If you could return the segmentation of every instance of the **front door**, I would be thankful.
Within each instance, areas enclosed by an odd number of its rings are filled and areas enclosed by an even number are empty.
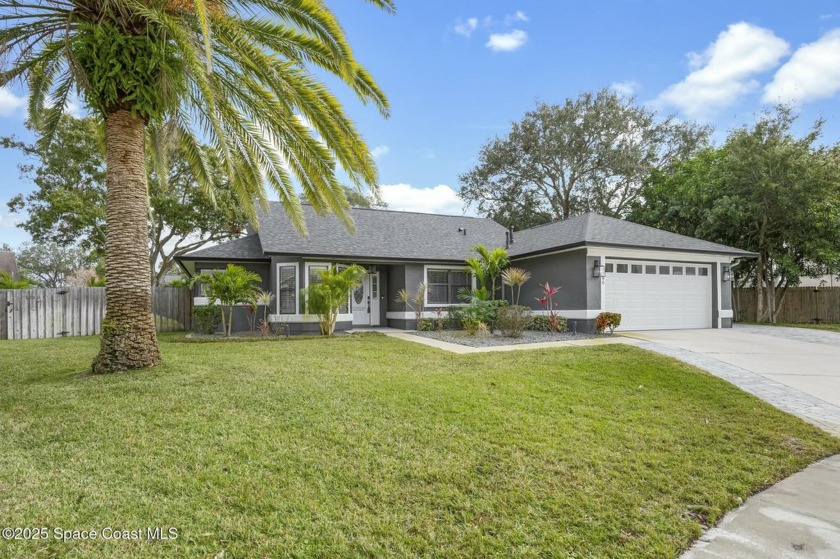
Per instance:
[[[351,297],[351,303],[353,318],[353,326],[369,326],[371,323],[370,319],[371,315],[370,310],[370,275],[366,275],[361,279],[361,284],[353,290]]]

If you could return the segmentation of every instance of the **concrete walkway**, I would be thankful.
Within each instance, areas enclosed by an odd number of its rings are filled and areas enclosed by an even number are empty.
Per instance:
[[[835,456],[815,464],[748,499],[743,506],[727,515],[718,526],[710,530],[687,552],[683,554],[682,559],[801,559],[805,558],[834,559],[840,557],[840,456]]]
[[[467,354],[493,352],[505,352],[521,350],[546,349],[600,345],[620,343],[627,343],[627,340],[620,337],[610,338],[592,338],[575,340],[513,344],[489,347],[472,347],[416,335],[406,331],[392,329],[394,330],[377,330],[388,336],[459,354]]]

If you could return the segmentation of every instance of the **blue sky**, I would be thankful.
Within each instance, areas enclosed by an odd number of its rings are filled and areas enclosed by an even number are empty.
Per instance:
[[[714,125],[720,141],[731,127],[753,122],[758,112],[781,100],[795,103],[802,115],[802,127],[820,117],[827,119],[825,142],[840,141],[840,113],[836,99],[840,90],[840,6],[833,2],[717,1],[698,3],[657,0],[583,2],[402,0],[395,15],[387,15],[361,1],[330,2],[346,29],[358,58],[367,66],[391,100],[392,116],[383,120],[373,107],[364,107],[337,85],[335,89],[377,156],[383,194],[393,209],[459,213],[463,206],[456,196],[458,175],[470,169],[482,145],[492,137],[505,134],[512,121],[520,119],[537,101],[560,102],[583,91],[612,87],[637,97],[637,101],[661,112]],[[18,177],[18,155],[0,151],[0,241],[16,245],[27,237],[13,227],[17,216],[9,216],[4,203],[15,194],[32,188]],[[0,90],[0,133],[24,136],[24,89]]]

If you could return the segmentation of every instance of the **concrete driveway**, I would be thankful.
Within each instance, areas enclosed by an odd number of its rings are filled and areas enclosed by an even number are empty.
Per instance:
[[[785,410],[840,435],[840,334],[820,330],[766,326],[737,326],[732,329],[686,330],[632,332],[624,334],[638,341],[641,346],[682,359],[725,379]]]
[[[680,359],[727,380],[783,410],[798,416],[836,435],[840,435],[840,334],[818,330],[764,326],[737,326],[733,329],[638,332],[625,334],[633,344]],[[747,500],[743,506],[727,514],[720,524],[705,534],[680,559],[759,559],[770,557],[797,559],[826,559],[840,557],[840,470],[840,454],[818,463]]]

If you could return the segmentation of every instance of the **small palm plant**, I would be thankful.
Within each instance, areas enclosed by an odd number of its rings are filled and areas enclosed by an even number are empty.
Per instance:
[[[427,284],[421,282],[417,287],[416,291],[412,292],[402,288],[396,295],[395,301],[403,304],[414,312],[415,318],[415,327],[419,329],[425,302],[425,297],[427,290]]]
[[[338,271],[337,266],[332,266],[326,270],[319,270],[320,281],[301,291],[306,299],[309,312],[318,315],[319,328],[322,335],[333,335],[340,308],[347,304],[351,291],[360,285],[366,271],[362,266],[352,265]]]
[[[250,304],[261,280],[260,276],[240,266],[229,264],[224,271],[204,275],[201,281],[206,284],[206,293],[212,305],[217,299],[223,308],[222,319],[222,325],[226,336],[230,337],[232,333],[233,310],[236,305],[240,303]],[[228,314],[225,318],[225,310]]]
[[[497,279],[508,264],[510,260],[506,250],[502,248],[489,249],[483,245],[478,244],[473,247],[473,251],[478,255],[478,258],[473,257],[466,260],[467,268],[467,272],[473,275],[477,278],[480,288],[485,288],[490,299],[495,300],[497,288]]]
[[[254,296],[256,304],[263,307],[263,317],[262,322],[268,325],[268,314],[271,305],[275,298],[275,295],[269,291],[258,291]]]
[[[511,287],[513,295],[513,305],[518,306],[522,286],[530,280],[531,276],[530,272],[520,268],[511,267],[504,270],[501,275],[503,284]]]

